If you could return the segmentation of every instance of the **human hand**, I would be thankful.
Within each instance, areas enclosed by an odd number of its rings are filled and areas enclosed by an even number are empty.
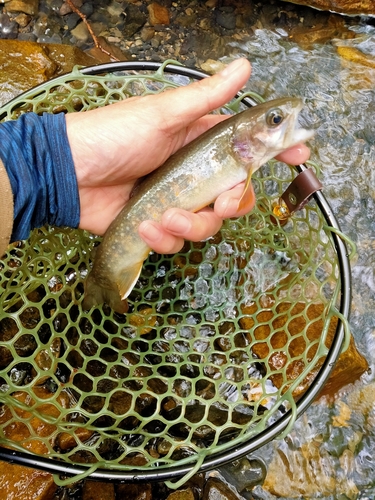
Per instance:
[[[137,180],[163,164],[169,156],[226,117],[207,114],[226,103],[240,90],[250,77],[250,63],[245,59],[239,59],[228,65],[223,72],[185,87],[150,96],[136,97],[105,107],[83,113],[66,114],[67,132],[75,166],[80,197],[81,220],[80,227],[102,235],[126,203]],[[209,237],[220,229],[223,218],[239,216],[251,210],[255,202],[255,198],[239,213],[237,206],[243,190],[243,184],[218,196],[213,209],[206,208],[195,214],[172,208],[166,211],[160,224],[153,221],[144,221],[139,228],[140,235],[151,248],[160,253],[174,253],[182,247],[185,239],[196,241]],[[292,164],[302,163],[309,158],[309,149],[302,144],[282,153],[278,158]]]

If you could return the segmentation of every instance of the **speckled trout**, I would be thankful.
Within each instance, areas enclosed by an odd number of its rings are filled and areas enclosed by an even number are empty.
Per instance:
[[[250,184],[252,174],[269,160],[292,146],[305,141],[312,137],[313,133],[298,126],[298,117],[303,102],[298,98],[282,98],[261,104],[237,114],[219,123],[172,155],[167,161],[144,180],[123,209],[111,224],[105,234],[102,242],[97,249],[92,269],[86,280],[83,308],[88,309],[104,302],[121,314],[127,310],[126,298],[133,288],[140,274],[143,263],[151,250],[138,234],[138,227],[142,221],[152,219],[160,222],[163,213],[169,208],[175,207],[195,212],[215,201],[219,194],[246,180],[244,191],[238,208],[245,207],[251,194]]]

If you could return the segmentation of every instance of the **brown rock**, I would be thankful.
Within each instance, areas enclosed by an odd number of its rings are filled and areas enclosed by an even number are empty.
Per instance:
[[[3,104],[19,94],[43,82],[52,77],[57,69],[57,65],[48,57],[41,45],[29,42],[19,42],[16,40],[0,40],[0,104]]]
[[[62,16],[72,12],[72,10],[69,4],[65,1],[62,5],[59,12]],[[80,8],[83,4],[83,0],[72,0],[73,5],[78,8]]]
[[[141,500],[152,500],[152,490],[150,484],[132,484],[128,483],[126,484],[121,484],[117,486],[116,491],[116,498],[122,499]]]
[[[160,25],[169,25],[170,22],[169,13],[168,9],[165,7],[156,2],[152,2],[148,7],[149,15],[149,22],[151,26]]]
[[[30,428],[23,421],[15,420],[8,406],[4,405],[1,409],[0,416],[0,425],[2,425],[3,432],[6,439],[20,443],[26,449],[34,453],[41,454],[48,454],[48,448],[47,443],[57,428],[54,425],[43,421],[39,418],[28,411],[20,408],[15,409],[14,412],[22,419],[30,419]],[[58,409],[53,405],[48,403],[38,405],[38,410],[40,414],[47,418],[56,418],[60,415]],[[15,401],[28,406],[34,406],[35,402],[26,392],[20,391],[12,395]],[[41,392],[37,397],[44,397]],[[32,439],[36,436],[42,439]]]
[[[269,466],[266,478],[261,488],[278,498],[299,499],[324,498],[331,497],[337,498],[344,497],[353,499],[358,498],[359,492],[349,473],[338,473],[331,457],[321,446],[318,438],[292,448],[277,449]],[[346,450],[339,460],[348,463],[355,463],[352,452]]]
[[[41,45],[48,56],[57,66],[54,76],[57,76],[71,71],[75,65],[84,66],[89,66],[97,64],[99,61],[92,56],[85,53],[76,47],[62,44],[38,44]]]
[[[5,500],[52,500],[57,487],[54,482],[52,474],[17,465],[9,464],[4,462],[0,462],[0,486],[1,498]]]
[[[315,44],[320,44],[328,42],[334,39],[351,39],[356,37],[356,34],[348,28],[345,18],[336,14],[332,14],[325,17],[327,17],[325,21],[317,24],[312,27],[304,26],[297,26],[292,29],[290,33],[290,39],[298,43],[304,48],[309,49]]]
[[[77,41],[84,42],[90,37],[90,34],[86,23],[82,22],[80,22],[75,28],[71,30],[71,35],[75,37]]]
[[[193,500],[195,499],[194,492],[189,488],[184,488],[175,491],[168,495],[167,500]]]
[[[279,388],[283,386],[286,390],[288,386],[287,382],[293,382],[306,368],[301,355],[306,352],[306,362],[311,362],[317,351],[317,341],[321,335],[324,327],[322,316],[324,305],[317,303],[307,304],[300,302],[293,304],[286,302],[280,302],[276,308],[276,314],[271,310],[264,310],[257,312],[255,304],[241,308],[243,313],[250,315],[240,320],[241,328],[250,329],[256,322],[259,326],[254,329],[254,336],[258,342],[253,347],[254,353],[261,359],[269,358],[268,362],[272,370],[281,370],[270,377],[275,386]],[[340,357],[330,377],[321,391],[320,396],[334,396],[338,390],[348,384],[353,383],[369,368],[366,360],[358,351],[355,345],[353,337],[351,337],[349,348]],[[325,359],[321,358],[316,365],[294,391],[294,396],[301,396],[313,382]],[[326,342],[328,348],[331,344],[337,327],[337,318],[333,317],[330,322]],[[284,366],[286,371],[286,381],[281,373]],[[310,320],[308,326],[305,316]],[[308,345],[304,339],[308,338]],[[289,338],[293,339],[288,343]],[[271,348],[273,352],[270,356]]]
[[[359,50],[353,47],[345,46],[338,46],[337,51],[341,58],[354,63],[360,64],[363,66],[369,67],[375,69],[375,58],[365,54]]]
[[[32,42],[4,39],[0,39],[0,105],[4,104],[14,97],[31,88],[46,81],[55,76],[71,71],[75,65],[80,65],[87,66],[97,64],[97,60],[81,51],[75,47],[61,44],[41,44]]]
[[[15,17],[15,21],[19,24],[19,26],[23,28],[27,26],[30,22],[32,17],[24,13],[20,13],[19,15]]]
[[[145,42],[149,41],[154,37],[155,33],[155,32],[154,28],[148,27],[144,27],[141,32],[141,38],[143,42]]]
[[[33,16],[37,14],[39,9],[39,0],[11,0],[7,5],[6,7],[8,12],[22,12],[29,15]]]
[[[325,10],[342,14],[353,15],[370,15],[375,16],[375,5],[374,0],[292,0],[292,2],[296,4],[310,6],[320,10]],[[291,0],[285,0],[290,2]]]
[[[77,446],[77,442],[85,442],[91,437],[94,432],[90,430],[83,428],[79,428],[75,430],[74,434],[66,433],[62,433],[57,436],[56,441],[57,444],[61,450],[67,450],[76,446]]]
[[[85,481],[83,488],[82,496],[82,500],[115,500],[115,491],[113,483],[107,483],[91,481]]]
[[[122,52],[117,46],[109,44],[104,37],[97,37],[100,46],[107,52],[103,52],[100,48],[95,47],[87,53],[94,58],[99,62],[109,62],[118,60],[121,61],[130,61],[131,57],[129,53]]]

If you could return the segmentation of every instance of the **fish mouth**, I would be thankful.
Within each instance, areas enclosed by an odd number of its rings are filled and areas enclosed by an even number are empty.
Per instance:
[[[301,127],[298,121],[299,114],[303,107],[303,103],[302,101],[296,110],[295,109],[295,114],[294,127],[291,131],[289,139],[291,147],[300,143],[303,143],[311,139],[315,135],[315,131],[310,129],[309,130]]]
[[[299,143],[303,143],[309,140],[315,135],[315,131],[313,130],[309,130],[302,128],[301,128],[297,125],[293,132],[293,145],[295,145]]]

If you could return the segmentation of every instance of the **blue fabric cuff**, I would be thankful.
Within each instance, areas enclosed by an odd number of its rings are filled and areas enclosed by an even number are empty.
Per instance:
[[[45,113],[41,117],[34,113],[27,113],[20,116],[17,120],[0,123],[0,155],[8,174],[14,196],[14,223],[11,241],[28,238],[31,229],[40,227],[46,224],[61,226],[77,227],[80,219],[80,208],[78,188],[73,160],[68,140],[66,129],[65,115],[61,113],[56,115]]]

